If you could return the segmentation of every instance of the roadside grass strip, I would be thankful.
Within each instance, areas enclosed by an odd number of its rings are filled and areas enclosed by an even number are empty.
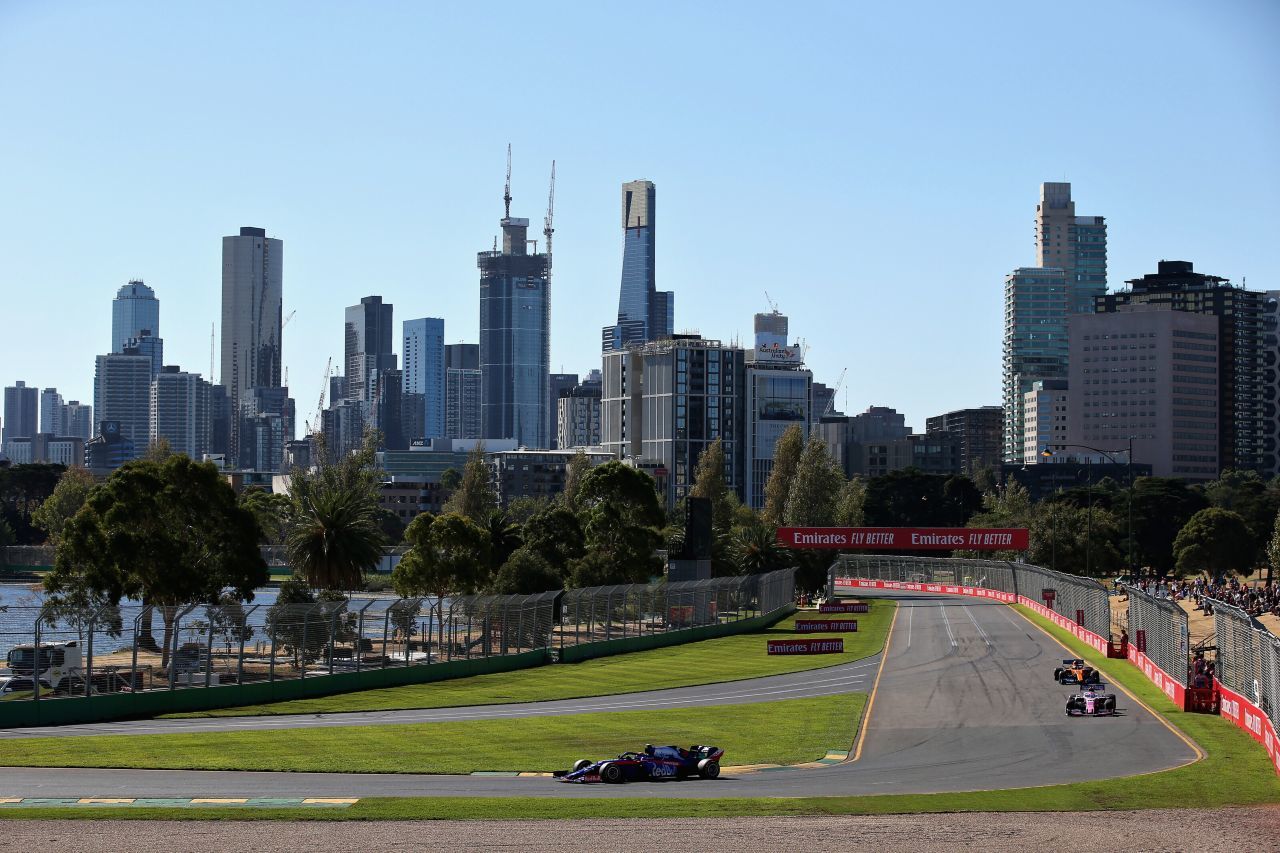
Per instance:
[[[129,736],[121,735],[0,740],[0,766],[374,773],[468,774],[479,771],[511,774],[568,769],[579,758],[597,759],[640,748],[644,743],[712,743],[724,748],[729,764],[796,764],[823,759],[834,744],[849,745],[866,701],[865,694],[848,694],[737,705],[578,714],[566,716],[376,726]]]
[[[201,712],[167,715],[163,718],[220,717],[442,708],[583,698],[735,681],[829,667],[872,656],[882,649],[896,606],[892,600],[871,600],[869,613],[858,614],[858,632],[843,635],[844,653],[807,656],[769,656],[766,652],[766,640],[813,637],[794,633],[794,615],[764,631],[606,657],[573,664],[555,664],[515,672],[475,676],[460,679]],[[814,614],[801,611],[800,618],[812,618]]]
[[[227,807],[244,808],[347,808],[358,802],[358,798],[315,798],[293,797],[288,798],[249,797],[245,798],[0,798],[0,812],[14,809],[91,808],[95,810],[110,809],[154,809]]]

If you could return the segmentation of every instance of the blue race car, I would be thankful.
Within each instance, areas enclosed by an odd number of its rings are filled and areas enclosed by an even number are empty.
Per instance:
[[[624,752],[616,758],[592,762],[586,759],[578,760],[571,771],[556,771],[553,775],[565,782],[595,782],[622,783],[630,781],[654,781],[691,778],[716,779],[719,775],[723,749],[707,745],[695,745],[687,749],[674,746],[660,746],[646,745],[643,752]]]

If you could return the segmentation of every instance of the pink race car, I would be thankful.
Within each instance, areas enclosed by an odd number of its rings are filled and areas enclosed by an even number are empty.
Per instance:
[[[1066,702],[1066,716],[1110,716],[1116,714],[1116,698],[1114,694],[1103,693],[1104,684],[1089,685],[1080,693],[1069,695]]]

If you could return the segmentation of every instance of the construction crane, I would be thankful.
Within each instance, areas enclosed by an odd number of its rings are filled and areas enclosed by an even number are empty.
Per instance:
[[[835,399],[845,380],[847,372],[847,366],[841,373],[836,384],[833,388],[829,399],[826,406],[819,419],[828,415],[834,410]]]
[[[547,212],[544,221],[544,232],[546,251],[549,261],[552,253],[552,239],[554,231],[553,224],[554,197],[555,189],[555,162],[553,159],[551,167],[550,187],[549,191]]]
[[[297,313],[296,309],[289,313],[287,317],[285,317],[281,325],[281,337],[283,337],[283,331],[294,317]],[[283,385],[286,389],[289,385],[288,376],[288,367],[287,364],[284,368]]]
[[[512,154],[512,148],[509,142],[507,153],[506,176],[504,195],[505,218],[510,219],[510,204],[512,199],[511,192]]]
[[[780,313],[778,309],[777,305],[771,298],[765,289],[764,294],[771,310],[774,313]]]
[[[322,415],[329,386],[333,358],[330,356],[327,362],[321,390],[319,396],[317,408],[314,418],[306,422],[308,434],[313,434],[318,431],[322,424]]]

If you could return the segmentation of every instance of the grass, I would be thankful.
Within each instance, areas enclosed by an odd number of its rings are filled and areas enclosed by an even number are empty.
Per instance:
[[[193,734],[43,738],[0,741],[0,765],[11,766],[387,773],[429,773],[462,774],[478,771],[548,771],[568,768],[579,758],[600,758],[651,743],[676,744],[713,743],[726,749],[727,764],[789,764],[817,760],[830,749],[848,749],[866,701],[865,693],[830,696],[741,705],[582,714],[554,717],[292,730],[216,732]]]
[[[334,713],[405,709],[420,709],[569,699],[733,681],[833,666],[873,655],[883,647],[896,604],[888,600],[870,601],[870,613],[858,614],[859,632],[845,635],[845,653],[811,656],[767,656],[765,639],[793,638],[793,616],[764,631],[603,658],[572,664],[561,664],[514,672],[478,676],[433,683],[372,690],[321,697],[166,716],[171,718],[196,717]]]

